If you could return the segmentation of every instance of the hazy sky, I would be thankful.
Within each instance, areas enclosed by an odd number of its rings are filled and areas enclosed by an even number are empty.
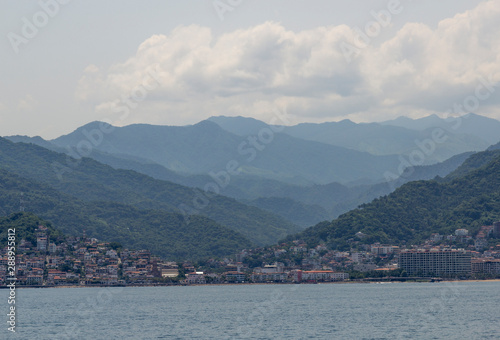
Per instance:
[[[500,0],[413,0],[343,0],[208,0],[148,1],[46,0],[34,1],[0,0],[0,136],[18,134],[55,138],[91,121],[104,120],[119,125],[142,123],[173,125],[192,124],[214,115],[249,116],[270,122],[276,109],[287,110],[293,123],[332,121],[348,118],[357,121],[380,121],[400,116],[419,117],[431,114],[459,113],[462,109],[499,119],[500,87],[495,91],[500,78]]]

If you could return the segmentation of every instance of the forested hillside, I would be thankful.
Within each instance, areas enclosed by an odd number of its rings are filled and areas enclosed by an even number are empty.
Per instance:
[[[81,236],[84,229],[88,236],[110,242],[114,241],[134,249],[148,249],[154,253],[172,259],[183,259],[231,255],[241,249],[249,247],[253,244],[241,234],[222,226],[204,216],[191,216],[188,223],[180,213],[171,213],[159,210],[141,210],[125,204],[99,201],[85,202],[66,194],[61,193],[49,187],[0,170],[0,216],[11,215],[10,220],[17,221],[16,213],[19,209],[20,202],[22,198],[26,210],[41,217],[62,232],[75,236]],[[44,223],[32,218],[18,220],[19,225],[31,226],[37,223]],[[23,234],[17,234],[18,238],[22,238]]]
[[[419,242],[429,237],[431,233],[451,234],[457,228],[467,228],[474,235],[482,225],[490,225],[495,221],[500,219],[500,157],[497,153],[492,160],[476,169],[470,168],[468,172],[463,173],[458,177],[451,176],[443,181],[432,180],[411,182],[404,185],[391,194],[380,198],[342,215],[336,221],[320,223],[289,239],[302,239],[313,245],[325,240],[332,248],[347,249],[353,241],[358,240],[355,235],[358,231],[365,234],[364,243],[380,242],[387,243],[395,243],[406,242],[410,244]],[[471,162],[479,158],[488,158],[492,155],[487,152],[472,156]]]
[[[270,244],[290,233],[300,231],[298,227],[282,218],[257,208],[245,205],[233,199],[213,194],[205,195],[201,192],[169,182],[154,179],[150,177],[133,171],[123,170],[117,170],[91,159],[85,158],[77,160],[32,144],[14,143],[0,137],[0,168],[23,177],[42,183],[58,192],[67,194],[86,202],[105,201],[131,205],[138,209],[155,210],[161,210],[167,212],[200,214],[214,220],[220,224],[241,233],[253,242],[261,245]]]

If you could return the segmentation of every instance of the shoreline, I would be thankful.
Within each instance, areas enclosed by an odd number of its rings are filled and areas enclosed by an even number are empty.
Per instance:
[[[236,283],[192,284],[140,284],[118,285],[53,285],[55,286],[42,285],[24,286],[26,285],[16,286],[16,289],[43,288],[118,288],[133,287],[137,288],[144,287],[178,287],[201,286],[233,286],[256,285],[293,285],[300,284],[305,285],[328,284],[377,284],[384,283],[382,284],[391,283],[431,283],[454,282],[463,282],[465,283],[470,282],[474,283],[489,282],[500,282],[500,279],[484,279],[486,280],[473,279],[469,280],[441,279],[434,281],[408,280],[402,281],[396,280],[392,281],[388,280],[343,281],[323,282],[303,282],[299,283],[291,282],[255,282],[257,283],[250,282]],[[9,289],[9,287],[1,285],[0,289]]]

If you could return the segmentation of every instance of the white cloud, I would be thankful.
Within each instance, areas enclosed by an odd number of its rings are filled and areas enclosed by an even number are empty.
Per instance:
[[[353,41],[356,32],[346,25],[322,27],[298,32],[289,31],[279,23],[270,22],[215,37],[209,28],[197,26],[179,27],[167,35],[154,35],[142,43],[134,56],[103,71],[92,65],[87,68],[80,80],[76,96],[80,101],[92,104],[99,113],[116,116],[116,112],[126,97],[145,81],[152,69],[156,67],[159,85],[147,91],[147,98],[135,103],[126,117],[126,122],[149,122],[169,124],[181,124],[199,121],[211,115],[245,115],[267,120],[274,108],[285,106],[302,121],[321,121],[344,117],[366,120],[383,119],[401,115],[418,116],[436,112],[443,112],[473,93],[481,77],[490,77],[494,83],[500,81],[500,10],[497,1],[486,1],[474,9],[442,21],[433,29],[421,23],[408,23],[393,36],[379,44],[361,49],[360,54],[349,63],[344,56],[340,44]],[[491,103],[500,97],[494,94],[495,100],[483,101],[477,112],[499,117],[499,112]]]
[[[21,99],[19,101],[17,106],[18,110],[26,112],[30,112],[35,110],[39,103],[38,102],[34,97],[29,94],[27,94]]]

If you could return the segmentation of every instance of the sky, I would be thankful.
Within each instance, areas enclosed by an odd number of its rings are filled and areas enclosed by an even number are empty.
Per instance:
[[[443,117],[471,112],[499,119],[500,39],[500,0],[418,0],[354,0],[350,1],[328,0],[151,0],[147,1],[117,0],[42,0],[36,1],[0,0],[0,135],[37,135],[50,139],[66,134],[87,123],[98,120],[121,126],[137,123],[172,125],[194,124],[211,116],[244,116],[272,122],[278,111],[288,113],[289,123],[337,121],[347,118],[357,122],[383,121],[402,116],[417,118],[433,114]]]

